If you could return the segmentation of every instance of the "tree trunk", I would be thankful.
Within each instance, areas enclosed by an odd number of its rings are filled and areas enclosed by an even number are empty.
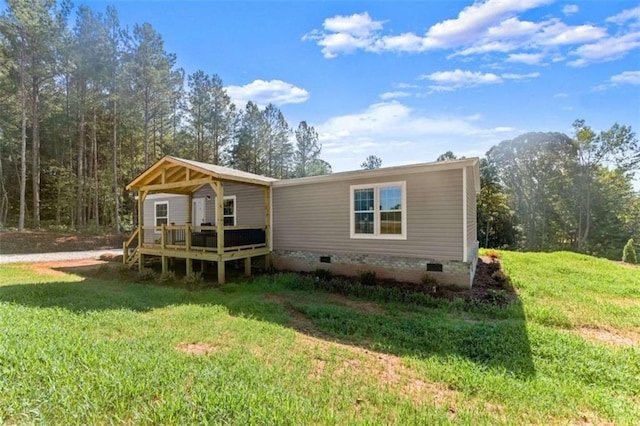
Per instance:
[[[113,105],[113,157],[112,161],[114,185],[114,214],[115,233],[118,234],[120,233],[120,201],[118,183],[118,166],[117,157],[118,153],[117,134],[117,101],[114,100]]]
[[[18,231],[24,231],[24,227],[26,206],[26,162],[27,118],[27,114],[26,110],[27,106],[26,95],[24,62],[25,62],[23,49],[21,49],[20,66],[20,89],[21,111],[21,151],[20,174],[20,199],[19,214]]]
[[[39,82],[38,78],[34,76],[32,79],[32,176],[33,218],[33,228],[38,229],[40,226],[40,151],[39,128]]]
[[[99,198],[100,200],[99,191],[98,168],[98,158],[97,135],[97,114],[94,106],[93,114],[92,137],[92,161],[93,165],[92,169],[93,173],[93,187],[94,195],[93,199],[94,203],[93,207],[94,213],[94,223],[96,227],[100,227],[99,210]]]
[[[82,87],[81,94],[81,104],[79,114],[79,128],[77,148],[77,180],[76,203],[76,222],[77,226],[83,226],[85,223],[84,216],[84,172],[85,128],[85,124],[84,101],[83,103],[85,89]]]

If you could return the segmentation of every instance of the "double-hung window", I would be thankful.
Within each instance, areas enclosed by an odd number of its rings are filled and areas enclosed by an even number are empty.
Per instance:
[[[169,221],[168,201],[160,201],[154,203],[154,225],[158,227],[162,225],[168,225]],[[155,229],[155,233],[160,233],[160,229]]]
[[[230,196],[224,196],[223,201],[223,216],[224,226],[236,226],[236,198],[235,194]],[[216,202],[217,204],[217,197]]]
[[[350,188],[351,207],[350,211],[351,217],[350,222],[351,238],[406,239],[406,182],[399,182],[375,184],[353,185]]]

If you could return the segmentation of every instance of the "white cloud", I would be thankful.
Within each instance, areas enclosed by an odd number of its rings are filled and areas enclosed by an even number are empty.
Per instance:
[[[562,10],[563,14],[568,16],[569,15],[577,13],[579,11],[579,7],[578,6],[573,4],[568,4],[570,5],[565,5]]]
[[[615,84],[625,84],[640,85],[640,71],[626,71],[619,74],[615,75],[610,78],[610,81]]]
[[[510,126],[496,126],[485,128],[478,124],[482,116],[478,114],[467,117],[451,115],[436,115],[423,111],[413,109],[397,101],[375,103],[362,111],[332,118],[316,126],[322,146],[322,155],[332,166],[334,171],[353,170],[372,152],[382,158],[385,166],[434,161],[438,155],[449,150],[460,155],[481,155],[492,145],[506,138],[515,137],[518,131]],[[476,154],[468,154],[469,146],[474,146]]]
[[[640,6],[632,9],[625,10],[620,13],[610,17],[606,19],[606,23],[607,22],[613,23],[621,25],[626,23],[627,21],[632,20],[640,21]]]
[[[432,91],[449,91],[467,87],[472,87],[487,84],[494,84],[502,82],[501,78],[495,74],[456,69],[453,71],[440,71],[420,76],[420,79],[423,79],[431,81],[438,84],[429,86]]]
[[[435,47],[455,47],[472,43],[486,33],[486,29],[496,25],[507,18],[512,14],[525,11],[551,2],[553,0],[489,0],[485,2],[479,2],[465,8],[459,13],[457,18],[443,21],[432,26],[428,31],[425,40],[425,45]]]
[[[567,98],[569,95],[567,93],[561,92],[553,95],[553,98]]]
[[[535,65],[540,63],[545,56],[541,53],[520,53],[516,54],[510,54],[506,60],[508,62],[522,63],[530,65]]]
[[[411,96],[411,93],[404,91],[393,91],[391,92],[387,92],[380,94],[380,98],[384,100],[394,99],[398,98],[407,97]]]
[[[571,52],[571,55],[578,56],[579,58],[568,63],[569,66],[579,67],[598,62],[604,62],[619,59],[625,56],[631,51],[640,48],[640,31],[638,31],[614,37],[609,37],[595,43],[587,44],[580,46]]]
[[[526,80],[539,77],[541,73],[537,72],[532,72],[534,73],[523,74],[509,73],[505,73],[500,76],[504,79],[515,80]]]
[[[594,41],[606,37],[607,33],[606,29],[590,25],[570,26],[559,20],[554,18],[546,22],[542,29],[534,38],[536,44],[544,46],[553,46],[577,44]]]
[[[476,86],[501,83],[505,80],[525,80],[538,77],[541,74],[537,72],[525,74],[506,73],[499,75],[492,73],[485,73],[457,69],[453,71],[441,71],[423,75],[418,78],[431,81],[437,83],[428,87],[435,92],[449,91]]]
[[[370,50],[377,37],[374,37],[375,33],[383,28],[383,21],[374,21],[367,12],[358,14],[354,14],[349,16],[337,16],[325,19],[323,25],[324,31],[314,30],[303,36],[302,40],[317,40],[317,44],[322,47],[322,52],[325,58],[333,58],[341,54],[349,54],[359,49]]]
[[[292,104],[305,102],[309,98],[309,94],[305,89],[297,87],[290,83],[279,80],[272,80],[268,81],[260,80],[256,80],[244,86],[228,86],[225,88],[229,96],[236,105],[241,108],[250,100],[261,106],[271,103],[278,106],[288,104]]]

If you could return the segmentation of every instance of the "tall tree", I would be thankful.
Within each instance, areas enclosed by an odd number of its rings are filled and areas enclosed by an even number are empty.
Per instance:
[[[67,16],[70,9],[70,3],[66,0],[59,3],[54,0],[7,0],[7,11],[2,17],[2,31],[13,46],[13,51],[17,53],[19,73],[24,80],[22,84],[29,87],[28,100],[29,106],[23,109],[23,120],[26,114],[30,114],[31,126],[31,155],[33,211],[33,226],[37,228],[40,224],[40,131],[42,91],[44,86],[50,83],[56,71],[57,53],[62,35],[65,30]],[[28,113],[24,110],[29,109]]]
[[[150,24],[146,23],[142,25],[135,25],[133,31],[133,45],[130,53],[131,57],[130,63],[135,90],[139,93],[144,139],[144,167],[149,168],[151,160],[151,131],[153,122],[170,102],[171,98],[178,87],[182,85],[182,75],[179,71],[174,69],[176,58],[175,54],[168,54],[164,49],[164,43],[161,37]]]
[[[313,126],[309,126],[306,121],[301,121],[295,132],[296,144],[296,148],[294,153],[295,177],[304,177],[309,175],[308,171],[309,165],[311,162],[319,158],[321,151],[321,146],[318,142],[318,135]]]
[[[382,165],[382,159],[374,155],[369,155],[365,160],[363,163],[361,163],[360,167],[365,170],[371,170],[380,168]]]

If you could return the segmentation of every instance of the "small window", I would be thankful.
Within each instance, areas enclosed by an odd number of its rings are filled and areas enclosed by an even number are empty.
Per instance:
[[[155,226],[168,225],[169,221],[168,201],[163,201],[159,202],[154,202],[154,222]],[[160,233],[160,230],[156,228],[155,233]]]
[[[232,196],[225,196],[223,204],[223,216],[224,226],[236,226],[236,196],[234,195]],[[217,197],[215,202],[217,203]]]
[[[351,238],[406,239],[406,182],[401,182],[392,183],[351,186]]]

